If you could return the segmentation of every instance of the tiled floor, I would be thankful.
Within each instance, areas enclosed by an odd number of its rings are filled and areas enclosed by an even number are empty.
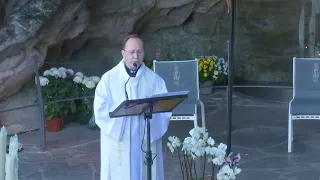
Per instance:
[[[319,128],[320,122],[314,121],[294,122],[294,136],[293,153],[287,154],[287,103],[282,103],[270,102],[247,97],[236,93],[233,98],[233,118],[232,151],[242,153],[242,158],[240,164],[240,168],[242,168],[242,173],[237,176],[237,180],[273,180],[277,179],[282,180],[318,180],[320,176],[320,157],[320,130]],[[31,132],[19,135],[19,139],[25,149],[19,154],[19,180],[60,180],[64,179],[73,180],[99,180],[100,146],[99,138],[100,132],[89,130],[84,126],[80,126],[75,124],[70,124],[63,131],[56,133],[47,133],[47,145],[48,151],[43,153],[38,151],[39,135],[38,131]],[[226,97],[224,91],[218,91],[212,95],[202,97],[206,107],[206,119],[209,135],[217,141],[221,141],[227,144],[227,127],[228,127],[225,104],[226,104]],[[180,166],[177,156],[171,153],[164,145],[165,180],[177,180],[181,179]],[[175,121],[171,123],[168,131],[164,138],[164,144],[168,137],[172,135],[180,137],[182,140],[193,126],[193,122]]]

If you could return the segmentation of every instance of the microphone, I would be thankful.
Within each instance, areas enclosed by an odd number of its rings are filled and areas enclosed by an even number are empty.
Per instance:
[[[126,88],[126,86],[131,77],[131,75],[126,82],[125,85],[124,90],[125,88],[125,92],[126,100],[128,100],[128,94]],[[134,66],[134,70],[130,71],[133,73],[135,73],[135,72],[137,68],[137,64],[135,63],[132,65]]]

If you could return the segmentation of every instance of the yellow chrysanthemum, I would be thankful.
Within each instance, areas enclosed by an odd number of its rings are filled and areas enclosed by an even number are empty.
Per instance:
[[[206,73],[204,73],[203,76],[206,77],[209,75]]]

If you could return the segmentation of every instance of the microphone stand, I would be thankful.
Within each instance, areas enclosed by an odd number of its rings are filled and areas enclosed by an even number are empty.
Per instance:
[[[145,160],[146,158],[147,171],[147,180],[151,180],[152,178],[152,173],[151,175],[152,169],[153,159],[152,159],[151,142],[150,123],[150,119],[152,119],[153,109],[153,104],[150,104],[144,108],[144,117],[146,121],[147,125],[147,148],[146,155]]]

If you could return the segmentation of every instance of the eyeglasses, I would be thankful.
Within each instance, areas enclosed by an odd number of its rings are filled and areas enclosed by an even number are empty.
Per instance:
[[[124,51],[132,55],[136,54],[135,53],[139,54],[139,55],[144,53],[144,51],[143,50],[135,51],[127,51],[123,49]]]

